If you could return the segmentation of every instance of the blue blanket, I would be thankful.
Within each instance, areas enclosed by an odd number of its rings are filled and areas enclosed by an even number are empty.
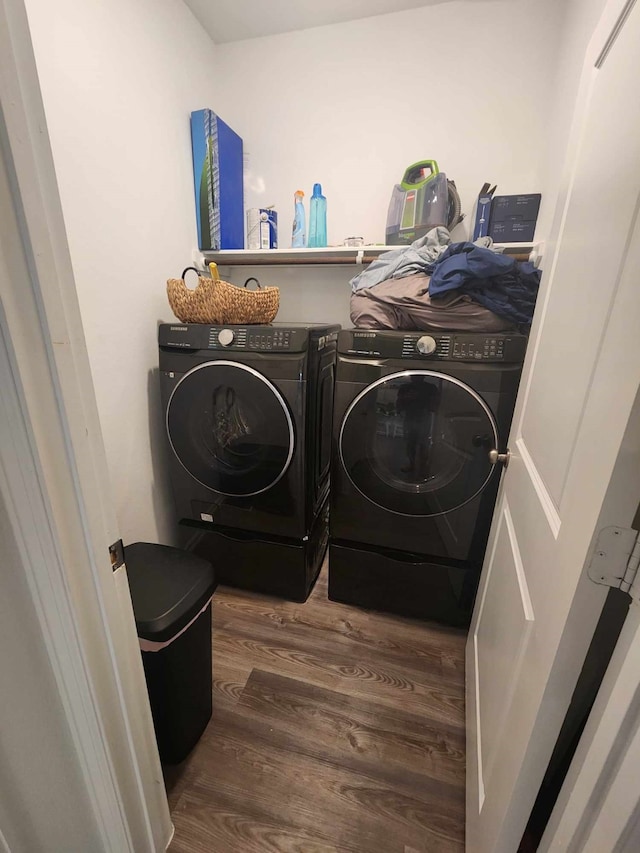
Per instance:
[[[429,295],[434,297],[455,289],[463,292],[496,314],[518,324],[531,325],[541,274],[530,262],[519,262],[508,256],[499,254],[468,242],[451,244],[425,271],[430,274]]]

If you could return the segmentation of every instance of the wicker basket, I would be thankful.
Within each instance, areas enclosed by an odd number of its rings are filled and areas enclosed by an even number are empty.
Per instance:
[[[243,288],[236,286],[224,281],[204,277],[198,274],[198,284],[194,290],[185,285],[185,274],[191,270],[199,272],[194,266],[184,270],[181,279],[168,279],[167,284],[167,294],[171,308],[177,318],[184,323],[225,324],[267,324],[273,322],[279,307],[279,288],[275,287],[262,288],[256,278],[248,278]],[[247,290],[247,284],[253,280],[257,285],[257,290]]]

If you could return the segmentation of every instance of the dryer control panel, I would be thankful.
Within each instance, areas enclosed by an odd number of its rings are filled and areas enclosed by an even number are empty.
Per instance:
[[[345,330],[339,334],[338,351],[343,354],[368,358],[386,358],[439,361],[519,363],[523,361],[527,343],[527,336],[516,333],[499,333],[485,334],[471,333],[409,332],[354,330]]]

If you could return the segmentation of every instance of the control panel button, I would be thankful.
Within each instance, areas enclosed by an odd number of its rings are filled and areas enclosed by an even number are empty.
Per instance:
[[[416,346],[417,350],[422,354],[428,355],[434,353],[436,350],[437,346],[436,342],[434,338],[430,336],[421,336],[418,340]]]
[[[221,346],[229,346],[233,341],[235,336],[233,331],[227,328],[221,330],[218,335],[218,341]]]

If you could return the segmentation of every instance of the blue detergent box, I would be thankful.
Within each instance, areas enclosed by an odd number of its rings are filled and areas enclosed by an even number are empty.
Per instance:
[[[191,113],[191,129],[198,244],[201,250],[243,249],[244,245],[243,149],[243,139],[210,109],[202,109]]]

